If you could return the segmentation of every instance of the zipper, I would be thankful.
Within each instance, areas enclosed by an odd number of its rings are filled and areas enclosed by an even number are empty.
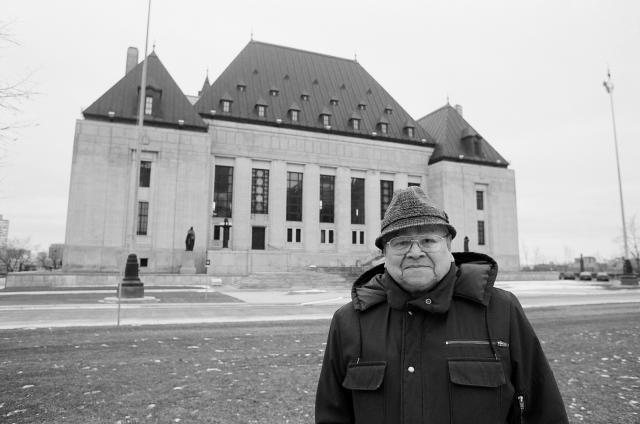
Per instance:
[[[489,340],[448,340],[444,342],[447,345],[489,345]],[[508,343],[501,340],[497,340],[492,343],[500,347],[509,347]]]
[[[524,398],[524,396],[522,395],[518,395],[517,397],[519,405],[520,411],[520,422],[522,423],[523,416],[525,407]]]

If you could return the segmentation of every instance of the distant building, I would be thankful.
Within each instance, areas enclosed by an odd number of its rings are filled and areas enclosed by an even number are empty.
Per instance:
[[[495,256],[502,269],[519,269],[514,177],[505,160],[453,109],[448,105],[416,122],[357,61],[251,41],[211,85],[207,77],[197,97],[184,95],[154,51],[148,57],[148,75],[144,101],[145,129],[140,141],[139,164],[133,163],[142,63],[137,63],[137,49],[129,49],[125,76],[83,112],[84,119],[76,122],[63,267],[69,270],[117,270],[123,268],[131,238],[141,266],[151,272],[180,272],[187,231],[192,226],[196,234],[194,252],[197,271],[221,275],[242,275],[253,272],[287,270],[310,266],[347,266],[365,263],[380,254],[373,243],[380,230],[380,221],[395,190],[419,184],[448,210],[459,235],[453,242],[453,250],[462,250],[464,235],[468,235],[472,249]]]
[[[5,248],[7,248],[8,244],[8,242],[9,220],[3,219],[3,215],[0,215],[0,249]]]

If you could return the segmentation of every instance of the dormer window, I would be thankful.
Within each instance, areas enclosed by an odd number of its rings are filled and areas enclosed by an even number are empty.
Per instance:
[[[403,131],[404,134],[409,138],[413,138],[415,134],[415,128],[413,124],[408,120],[406,120],[404,124]]]
[[[354,112],[355,113],[352,113],[349,119],[349,124],[354,131],[356,131],[360,130],[361,124],[361,117],[358,113]]]
[[[255,105],[255,109],[258,117],[262,118],[266,117],[266,111],[268,104],[266,103],[262,97],[259,97]]]
[[[340,101],[336,98],[331,98],[330,101],[330,105],[335,106],[337,106],[339,102]]]
[[[233,98],[227,93],[229,92],[225,92],[221,98],[220,100],[220,104],[221,108],[224,113],[230,113],[231,111],[231,105],[233,101]]]
[[[302,101],[309,101],[310,96],[309,95],[307,92],[302,92],[301,96],[300,97]]]
[[[299,118],[299,111],[297,110],[292,110],[294,109],[290,110],[290,118],[292,122],[298,122]]]
[[[388,127],[389,123],[387,119],[383,116],[378,120],[378,121],[376,126],[379,132],[384,135],[388,133]]]
[[[272,87],[269,91],[269,95],[273,97],[275,97],[279,95],[279,89],[276,87]]]
[[[388,115],[391,115],[393,111],[394,110],[390,107],[392,106],[386,106],[384,110],[384,113]]]
[[[366,109],[366,103],[362,102],[361,101],[358,105],[358,110],[365,111]]]
[[[331,116],[326,114],[322,114],[321,117],[322,122],[324,126],[330,126],[331,124]]]
[[[145,115],[152,115],[153,109],[153,97],[151,96],[146,96],[145,101]]]
[[[237,83],[236,87],[239,92],[245,92],[246,90],[246,86],[245,82],[241,80]]]

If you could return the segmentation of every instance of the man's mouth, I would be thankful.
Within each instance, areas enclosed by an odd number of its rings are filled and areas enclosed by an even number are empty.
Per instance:
[[[429,266],[425,264],[410,264],[412,265],[408,265],[404,266],[404,269],[419,268],[424,268]]]

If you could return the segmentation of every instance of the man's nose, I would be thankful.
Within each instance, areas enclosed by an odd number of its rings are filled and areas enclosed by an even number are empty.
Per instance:
[[[411,241],[411,246],[409,250],[406,255],[408,256],[417,257],[426,255],[425,253],[420,247],[417,241]]]

